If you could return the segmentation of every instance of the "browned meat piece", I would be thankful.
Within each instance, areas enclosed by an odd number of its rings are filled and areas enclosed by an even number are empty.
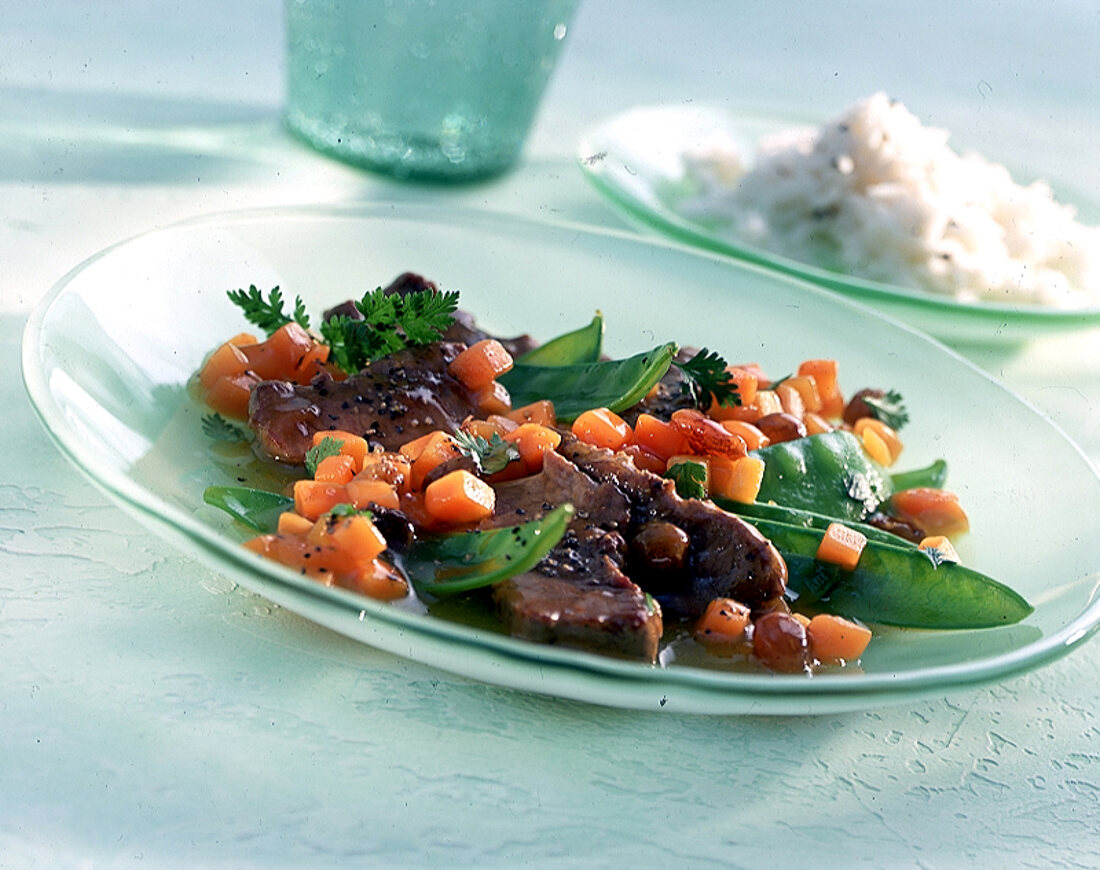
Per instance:
[[[485,338],[495,337],[514,358],[534,348],[537,343],[529,335],[523,335],[513,338],[501,338],[488,334],[477,326],[472,315],[459,309],[454,316],[454,322],[443,335],[443,340],[463,343],[469,346]],[[383,290],[386,295],[397,294],[404,295],[425,290],[439,290],[438,286],[433,282],[415,273],[407,272],[400,275]],[[324,312],[323,319],[342,314],[354,320],[362,319],[362,315],[355,306],[351,299]]]
[[[326,374],[318,375],[308,387],[281,381],[265,381],[254,387],[249,404],[249,423],[256,434],[259,447],[271,458],[291,464],[303,464],[315,432],[339,429],[362,435],[371,443],[392,451],[412,439],[435,430],[456,431],[460,422],[477,411],[469,391],[448,372],[448,364],[465,348],[462,344],[443,342],[408,349],[374,362],[359,374],[338,382]]]
[[[705,501],[679,498],[672,482],[652,473],[638,469],[627,456],[591,446],[567,435],[558,449],[596,482],[613,484],[630,502],[630,523],[626,533],[628,540],[652,521],[674,524],[686,533],[689,543],[680,571],[648,570],[648,564],[629,564],[627,569],[633,579],[658,600],[666,614],[678,617],[696,617],[702,614],[710,601],[718,597],[731,597],[751,606],[783,594],[786,586],[787,570],[782,557],[772,544],[751,525]]]
[[[561,645],[611,655],[655,661],[663,626],[660,610],[622,571],[627,544],[619,531],[629,520],[629,503],[614,486],[594,481],[557,453],[547,453],[541,473],[497,486],[496,511],[482,527],[502,527],[539,517],[556,506],[568,502],[578,509],[565,536],[536,569],[496,585],[492,593],[510,634],[536,642]]]

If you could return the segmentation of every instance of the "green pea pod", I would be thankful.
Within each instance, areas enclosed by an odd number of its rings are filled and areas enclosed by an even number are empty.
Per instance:
[[[765,461],[765,470],[757,501],[804,510],[845,521],[862,521],[893,493],[890,478],[881,467],[870,459],[858,438],[844,429],[765,446],[752,453]]]
[[[821,514],[773,504],[765,504],[757,502],[747,504],[718,497],[712,500],[721,508],[749,520],[756,519],[768,520],[794,526],[823,531],[836,519]],[[916,545],[900,536],[871,525],[852,521],[844,524],[859,531],[871,540],[908,549],[916,549]]]
[[[895,492],[921,487],[942,488],[946,482],[947,474],[947,464],[945,460],[939,459],[924,468],[898,473],[891,476],[892,487]]]
[[[546,399],[553,401],[558,420],[569,423],[586,410],[605,407],[618,413],[636,404],[666,373],[678,349],[676,343],[668,343],[625,359],[600,361],[584,364],[548,366],[519,363],[497,380],[508,389],[515,407]]]
[[[602,313],[597,312],[590,323],[579,329],[565,333],[535,348],[517,359],[518,363],[528,365],[555,366],[590,363],[598,361],[601,355],[604,324]]]
[[[293,508],[293,499],[277,493],[243,487],[219,486],[211,486],[206,488],[203,494],[204,502],[226,512],[239,521],[261,533],[274,531],[280,514]]]
[[[839,615],[875,623],[922,629],[979,629],[1013,624],[1027,617],[1034,609],[1016,592],[985,575],[955,563],[936,563],[923,551],[869,541],[853,572],[816,560],[816,553],[824,532],[763,519],[745,517],[780,550],[788,566],[789,588],[807,602],[820,604]]]
[[[561,539],[574,512],[571,505],[563,504],[539,519],[506,528],[452,534],[416,541],[405,560],[405,568],[418,591],[441,597],[489,586],[535,567]]]
[[[449,534],[415,541],[404,559],[404,566],[418,590],[440,597],[490,585],[533,568],[562,537],[574,512],[572,505],[563,504],[539,519],[500,529]],[[204,501],[261,533],[275,532],[280,512],[293,508],[293,500],[280,494],[242,487],[211,486],[204,491]]]

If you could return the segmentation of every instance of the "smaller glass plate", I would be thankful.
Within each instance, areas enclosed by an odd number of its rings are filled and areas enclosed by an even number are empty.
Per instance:
[[[752,154],[760,137],[797,127],[816,126],[812,119],[741,116],[719,109],[702,106],[657,106],[635,108],[602,122],[584,134],[578,147],[578,162],[595,189],[632,223],[693,246],[742,260],[809,281],[875,307],[940,338],[953,341],[995,343],[1019,342],[1043,333],[1100,325],[1100,306],[1070,310],[986,302],[963,302],[924,291],[853,277],[780,256],[724,236],[677,211],[675,192],[683,175],[682,156],[698,148],[716,134],[728,135],[747,154]],[[1075,193],[1064,200],[1074,203],[1085,223],[1100,223],[1100,205]]]

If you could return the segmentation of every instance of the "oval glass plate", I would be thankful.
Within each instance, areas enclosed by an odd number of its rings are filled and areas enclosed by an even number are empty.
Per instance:
[[[28,394],[51,435],[68,458],[137,519],[248,588],[322,625],[390,652],[494,684],[602,704],[676,712],[805,714],[876,706],[1002,679],[1065,653],[1095,630],[1100,614],[1095,589],[1100,573],[1095,517],[1100,511],[1100,481],[1077,449],[1047,420],[965,361],[923,336],[833,295],[765,270],[634,236],[473,212],[387,205],[246,212],[212,217],[154,231],[104,251],[64,277],[33,315],[25,332],[23,367]],[[863,673],[841,671],[809,678],[637,664],[525,642],[322,587],[242,549],[242,531],[201,501],[206,485],[235,482],[240,469],[215,450],[199,426],[203,410],[189,399],[185,385],[208,351],[245,325],[225,290],[254,284],[303,296],[313,311],[379,285],[410,268],[462,293],[462,303],[489,329],[506,333],[530,330],[545,338],[587,322],[597,306],[606,314],[609,353],[623,355],[668,339],[704,345],[779,372],[808,356],[837,357],[847,385],[885,384],[905,394],[914,420],[907,429],[906,467],[918,467],[943,454],[953,465],[950,483],[968,505],[974,529],[964,555],[968,562],[1014,587],[1035,605],[1034,614],[1018,626],[975,632],[881,631],[863,661]]]
[[[690,245],[766,267],[814,283],[870,305],[942,339],[963,342],[1018,342],[1045,333],[1100,325],[1100,306],[1071,310],[982,302],[963,302],[924,291],[867,280],[823,269],[740,243],[677,211],[678,191],[682,190],[682,155],[697,149],[717,133],[730,137],[744,154],[754,154],[756,142],[763,136],[796,127],[816,126],[820,119],[737,116],[723,110],[700,106],[656,106],[635,108],[605,121],[584,134],[578,147],[578,159],[583,172],[595,189],[631,223]],[[1078,207],[1080,219],[1093,224],[1100,222],[1100,205],[1075,193],[1065,199]]]

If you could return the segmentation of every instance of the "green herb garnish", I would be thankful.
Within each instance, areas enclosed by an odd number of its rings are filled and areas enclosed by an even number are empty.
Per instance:
[[[216,412],[202,416],[201,421],[203,433],[213,440],[227,442],[241,442],[249,440],[248,433],[243,427],[233,424]]]
[[[330,436],[325,436],[319,443],[307,450],[305,458],[305,467],[311,476],[315,474],[317,467],[322,460],[330,456],[339,455],[344,441]]]
[[[502,470],[513,461],[520,460],[520,453],[514,445],[504,441],[499,433],[494,432],[491,438],[487,439],[480,435],[474,435],[460,430],[453,436],[461,453],[472,459],[478,470],[486,474],[493,474]]]
[[[708,408],[711,397],[722,407],[733,407],[741,404],[737,385],[727,370],[728,363],[718,354],[704,347],[690,359],[682,363],[674,363],[689,378],[684,387],[685,391],[691,394],[697,407]]]
[[[322,336],[331,348],[331,360],[348,374],[355,374],[371,362],[406,348],[430,343],[438,340],[453,321],[453,312],[457,309],[458,293],[430,289],[404,294],[387,294],[379,287],[353,303],[363,319],[359,320],[341,314],[325,320],[320,329]]]
[[[296,296],[293,313],[287,315],[283,309],[284,300],[279,286],[273,287],[265,300],[262,292],[254,285],[250,285],[247,291],[242,289],[227,292],[229,299],[241,309],[247,320],[269,336],[288,323],[295,322],[305,329],[309,329],[309,318],[302,300],[300,296]]]
[[[871,410],[872,416],[894,429],[899,431],[910,419],[901,394],[896,391],[891,390],[881,397],[869,395],[863,397],[863,401]]]
[[[707,484],[707,467],[700,462],[686,461],[672,465],[666,472],[664,476],[674,482],[677,494],[682,498],[691,498],[704,499],[708,497]]]

